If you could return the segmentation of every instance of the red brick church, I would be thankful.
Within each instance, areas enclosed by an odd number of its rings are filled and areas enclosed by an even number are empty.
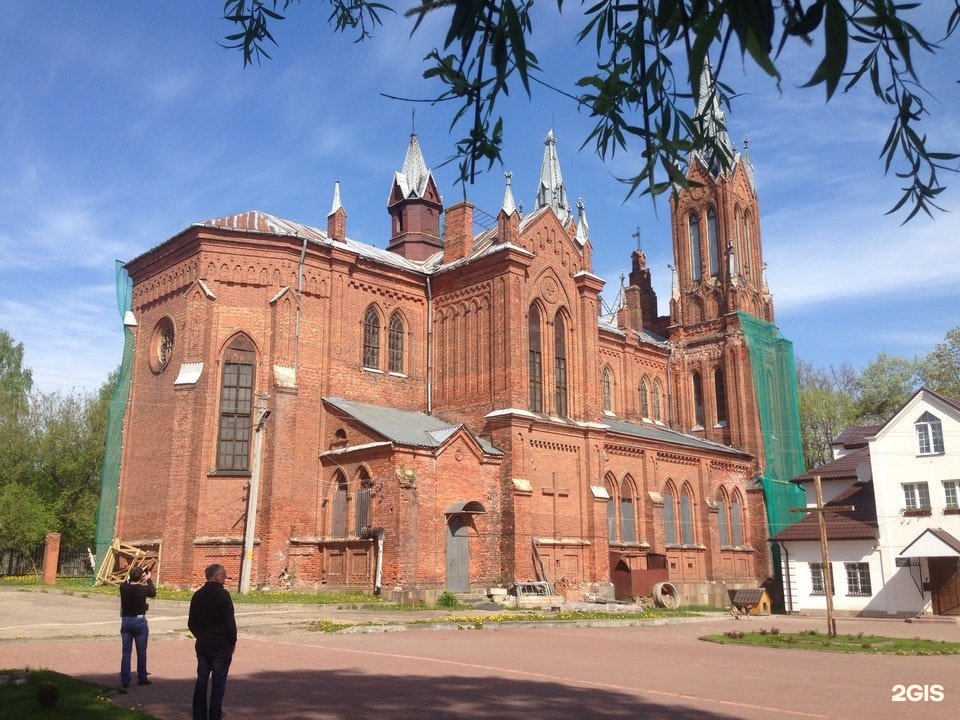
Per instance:
[[[686,602],[726,603],[726,588],[758,585],[771,570],[764,492],[757,480],[767,469],[763,419],[743,323],[773,321],[773,305],[765,280],[757,195],[747,151],[736,154],[724,133],[719,146],[735,159],[726,172],[707,153],[692,155],[687,176],[696,183],[671,201],[674,266],[668,315],[660,316],[644,254],[636,250],[617,312],[603,316],[599,295],[604,284],[591,266],[592,242],[583,203],[570,206],[552,132],[547,137],[534,210],[521,214],[508,176],[495,227],[476,232],[469,202],[446,207],[414,134],[390,189],[385,247],[352,239],[338,184],[325,228],[315,228],[255,210],[197,223],[127,263],[136,325],[114,538],[123,543],[159,549],[158,581],[170,586],[195,586],[211,561],[226,564],[232,581],[258,588],[290,582],[303,589],[361,588],[410,593],[441,589],[460,592],[519,581],[544,581],[569,597],[633,595],[644,571],[663,568]],[[796,386],[788,372],[773,382]]]

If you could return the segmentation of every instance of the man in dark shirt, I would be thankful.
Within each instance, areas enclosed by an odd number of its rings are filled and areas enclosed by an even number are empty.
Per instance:
[[[192,703],[194,720],[222,720],[222,704],[228,672],[237,640],[237,630],[232,600],[229,593],[223,586],[227,576],[225,569],[222,564],[212,564],[205,569],[206,583],[195,592],[191,600],[188,619],[188,628],[196,639],[195,647],[198,662],[196,683]],[[212,677],[209,705],[207,699],[208,680]]]
[[[139,685],[149,685],[147,666],[147,649],[149,630],[146,614],[148,608],[147,597],[156,597],[156,590],[149,571],[145,572],[141,566],[134,566],[129,569],[127,580],[120,584],[119,589],[121,605],[121,627],[122,649],[120,675],[122,687],[127,688],[131,681],[131,663],[132,647],[135,643],[137,655],[137,676]]]

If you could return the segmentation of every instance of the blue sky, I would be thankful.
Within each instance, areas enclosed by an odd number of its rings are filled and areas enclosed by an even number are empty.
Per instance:
[[[292,9],[292,20],[276,26],[272,61],[244,69],[239,54],[216,44],[231,29],[221,18],[222,2],[67,2],[0,0],[0,327],[22,343],[37,386],[45,390],[95,390],[119,363],[123,336],[114,290],[114,260],[130,260],[197,221],[254,209],[324,228],[336,179],[340,181],[349,237],[384,248],[390,228],[385,206],[393,172],[401,167],[412,124],[448,205],[462,197],[453,167],[440,165],[454,151],[450,108],[422,103],[414,107],[381,94],[427,99],[435,89],[421,80],[422,58],[441,38],[439,17],[430,21],[411,39],[408,20],[391,17],[373,40],[360,44],[326,29],[327,5],[307,2]],[[822,89],[799,90],[819,58],[815,52],[785,57],[783,92],[732,57],[722,79],[742,92],[727,117],[736,145],[747,135],[757,175],[765,256],[778,324],[801,358],[821,367],[848,362],[859,368],[881,352],[911,357],[926,354],[960,319],[960,176],[949,176],[940,203],[952,212],[901,224],[904,215],[883,215],[899,198],[899,180],[884,174],[880,154],[891,114],[860,91],[837,97],[827,106]],[[668,203],[637,197],[624,201],[626,189],[614,179],[634,173],[630,152],[604,163],[588,148],[578,150],[593,125],[570,100],[536,85],[531,103],[517,86],[503,109],[507,125],[505,165],[481,177],[467,195],[477,208],[495,214],[503,197],[503,170],[512,171],[516,199],[532,209],[546,132],[554,129],[568,193],[585,201],[594,249],[594,271],[608,282],[603,298],[613,303],[639,227],[664,315],[668,310],[671,251]],[[959,39],[952,39],[938,57],[917,57],[921,79],[934,95],[924,129],[936,151],[960,148]],[[574,45],[579,5],[571,4],[561,19],[549,2],[538,9],[533,46],[552,83],[568,88],[590,68]],[[940,38],[950,3],[929,3],[916,24]]]

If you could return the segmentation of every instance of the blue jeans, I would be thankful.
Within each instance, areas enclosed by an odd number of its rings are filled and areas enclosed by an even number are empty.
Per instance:
[[[227,676],[232,659],[232,654],[229,649],[224,652],[215,654],[197,652],[197,677],[192,704],[194,720],[222,720],[222,701],[224,696]],[[209,706],[207,702],[208,680],[213,677],[210,689]]]
[[[147,621],[145,617],[123,617],[121,623],[122,652],[120,674],[121,684],[128,685],[131,680],[131,658],[133,646],[135,643],[137,655],[137,677],[140,682],[146,681],[148,676],[147,667],[147,648],[149,632]]]

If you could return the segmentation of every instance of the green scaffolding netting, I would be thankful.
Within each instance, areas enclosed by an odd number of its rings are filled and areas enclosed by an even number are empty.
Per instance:
[[[120,368],[108,409],[105,448],[100,480],[100,498],[96,526],[96,559],[98,568],[113,542],[116,520],[122,445],[123,421],[129,397],[134,344],[134,335],[131,328],[124,326],[124,346]],[[125,319],[131,305],[131,283],[127,272],[121,261],[116,261],[116,279],[117,301],[121,319]]]
[[[801,518],[802,514],[790,512],[791,508],[805,508],[806,502],[804,490],[790,480],[805,472],[795,360],[792,343],[784,338],[776,326],[740,311],[738,314],[751,361],[753,379],[759,412],[765,459],[765,464],[758,479],[764,495],[769,532],[773,535]],[[771,547],[775,580],[782,582],[779,546],[774,542]]]

